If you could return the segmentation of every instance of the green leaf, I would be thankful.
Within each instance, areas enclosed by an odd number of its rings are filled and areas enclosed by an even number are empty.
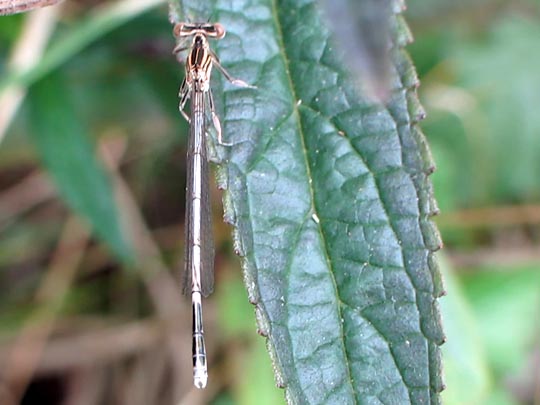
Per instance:
[[[493,388],[485,353],[485,348],[478,325],[478,320],[475,316],[459,282],[453,274],[448,261],[438,257],[440,262],[448,292],[448,296],[441,301],[441,309],[445,322],[445,329],[449,342],[442,347],[445,369],[446,390],[441,394],[445,405],[471,405],[492,403],[487,401],[488,396]]]
[[[537,263],[516,266],[500,265],[485,266],[482,268],[468,269],[463,279],[464,291],[470,302],[475,316],[478,321],[478,328],[485,346],[486,355],[489,363],[495,374],[503,380],[507,380],[509,376],[527,371],[526,361],[534,356],[534,343],[538,336],[538,327],[539,323],[538,306],[540,299],[540,274]]]
[[[525,373],[530,373],[529,359],[534,357],[534,344],[538,330],[538,301],[540,297],[540,277],[537,264],[517,266],[492,265],[479,268],[469,268],[462,272],[459,278],[453,274],[447,260],[440,260],[449,295],[441,303],[441,309],[449,342],[442,347],[445,370],[446,389],[441,396],[445,405],[490,404],[512,404],[518,402],[507,388],[522,379]]]
[[[276,405],[285,404],[282,391],[276,388],[272,376],[273,372],[266,348],[262,339],[257,339],[250,348],[249,355],[245,362],[244,367],[245,376],[238,389],[236,405],[250,405],[254,404],[265,405]]]
[[[59,76],[49,76],[32,87],[28,102],[30,110],[32,127],[31,134],[45,166],[54,179],[61,194],[71,208],[82,215],[89,221],[95,232],[112,250],[118,257],[128,262],[133,259],[132,249],[127,243],[121,232],[118,216],[111,185],[102,166],[95,156],[89,135],[76,116],[76,112],[68,96],[69,93]]]
[[[217,19],[229,30],[226,38],[214,44],[222,61],[231,74],[257,86],[256,90],[234,87],[216,74],[215,96],[221,105],[225,141],[234,145],[219,152],[224,155],[218,171],[221,186],[228,189],[224,196],[225,218],[235,226],[235,248],[244,259],[244,275],[250,300],[255,304],[259,331],[266,336],[278,383],[286,389],[287,402],[298,404],[410,403],[438,403],[441,386],[439,347],[443,340],[436,300],[442,292],[439,273],[431,253],[440,246],[438,235],[428,217],[436,211],[427,175],[434,169],[425,141],[416,124],[423,114],[415,95],[417,80],[412,65],[401,47],[411,38],[401,18],[394,15],[391,20],[393,83],[389,105],[376,104],[357,91],[331,41],[330,34],[322,21],[317,1],[303,0],[216,2],[212,14],[202,2],[185,0],[183,19],[198,20]]]
[[[531,106],[540,104],[540,78],[537,67],[540,63],[540,28],[535,19],[517,13],[496,18],[480,37],[476,28],[450,35],[451,30],[445,29],[445,40],[439,40],[435,48],[442,61],[429,73],[430,79],[424,88],[426,102],[432,111],[426,127],[442,175],[435,184],[441,208],[445,211],[462,207],[493,205],[497,203],[536,202],[540,197],[537,174],[540,169],[540,144],[537,140],[540,129],[540,117]]]
[[[471,154],[476,191],[470,194],[482,202],[489,200],[486,196],[495,196],[498,201],[511,201],[518,198],[521,202],[540,198],[536,173],[540,168],[540,146],[537,141],[540,125],[540,117],[528,106],[540,104],[540,93],[534,90],[540,86],[540,79],[536,67],[540,62],[540,44],[537,40],[540,35],[540,28],[535,20],[517,17],[507,18],[496,25],[486,38],[481,41],[467,41],[457,44],[455,52],[456,75],[460,86],[465,88],[472,97],[472,103],[465,116],[465,127],[470,129],[468,136],[474,135],[474,140],[468,139],[473,149]],[[512,82],[508,82],[508,72],[512,72]]]

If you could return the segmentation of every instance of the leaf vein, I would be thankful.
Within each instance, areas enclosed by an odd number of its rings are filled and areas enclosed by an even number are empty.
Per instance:
[[[277,0],[272,0],[272,11],[275,17],[274,20],[278,34],[277,39],[280,45],[279,47],[286,70],[286,74],[290,90],[293,96],[294,100],[298,100],[294,85],[292,80],[289,66],[290,62],[285,51],[285,46],[283,38],[283,30],[278,15]],[[292,113],[296,118],[301,143],[305,162],[305,168],[308,178],[311,178],[311,173],[305,139],[304,133],[297,104],[292,105]],[[317,227],[323,246],[324,253],[329,271],[337,298],[341,303],[341,299],[337,286],[333,268],[329,255],[326,239],[319,222]],[[340,333],[344,358],[347,369],[348,381],[352,392],[356,394],[356,391],[352,383],[352,372],[348,354],[346,348],[344,330],[340,322]],[[311,208],[313,213],[317,214],[315,206],[315,202],[313,186],[309,181],[308,184],[311,198]],[[339,319],[343,319],[340,306],[337,309]],[[359,403],[354,394],[355,404]]]

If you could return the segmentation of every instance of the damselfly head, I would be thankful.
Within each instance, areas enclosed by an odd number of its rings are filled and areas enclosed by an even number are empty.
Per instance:
[[[216,23],[188,23],[182,22],[176,24],[173,29],[173,33],[175,37],[186,37],[191,36],[197,34],[201,34],[207,37],[216,39],[220,39],[224,37],[226,33],[225,29],[222,24]]]

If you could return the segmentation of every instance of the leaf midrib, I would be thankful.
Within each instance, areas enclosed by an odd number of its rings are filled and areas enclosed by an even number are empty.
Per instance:
[[[294,100],[298,100],[296,92],[289,68],[290,64],[283,39],[283,32],[277,8],[277,0],[271,0],[272,13],[274,17],[278,46],[284,65],[289,89]],[[328,247],[325,236],[322,230],[320,222],[316,222],[316,226],[322,243],[323,251],[327,266],[337,299],[339,304],[337,310],[339,320],[343,319],[342,312],[340,307],[343,302],[339,292],[334,274],[332,263],[329,256]],[[312,177],[306,145],[304,131],[301,122],[299,110],[299,106],[293,102],[291,107],[294,118],[297,126],[304,159],[304,163],[307,177],[311,179]],[[352,383],[352,372],[345,342],[345,336],[343,328],[343,322],[339,322],[340,334],[340,340],[342,344],[342,350],[347,370],[348,384],[353,394],[354,403],[358,405],[357,394]],[[308,188],[310,193],[311,209],[307,216],[310,217],[314,214],[320,219],[321,217],[318,213],[315,204],[315,196],[312,182],[308,182]],[[305,220],[301,225],[300,230],[305,226]]]

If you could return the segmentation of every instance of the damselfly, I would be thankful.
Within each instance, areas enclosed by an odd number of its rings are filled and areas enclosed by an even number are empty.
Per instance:
[[[194,385],[198,388],[204,388],[207,383],[207,359],[204,338],[202,308],[202,296],[206,297],[213,291],[214,273],[213,265],[214,254],[208,179],[208,167],[206,137],[207,105],[209,109],[212,122],[216,131],[218,143],[223,145],[221,125],[215,110],[215,105],[210,87],[211,67],[216,66],[232,84],[244,87],[253,87],[240,80],[233,78],[221,65],[216,55],[209,47],[208,39],[222,39],[226,33],[222,24],[200,23],[177,23],[172,31],[177,39],[192,38],[191,45],[185,46],[180,42],[172,52],[177,53],[189,49],[185,64],[185,77],[179,91],[180,102],[179,110],[190,124],[187,159],[186,212],[185,238],[186,248],[184,278],[184,294],[190,293],[192,298],[193,334],[193,371]],[[183,110],[189,98],[190,102],[190,116]]]

